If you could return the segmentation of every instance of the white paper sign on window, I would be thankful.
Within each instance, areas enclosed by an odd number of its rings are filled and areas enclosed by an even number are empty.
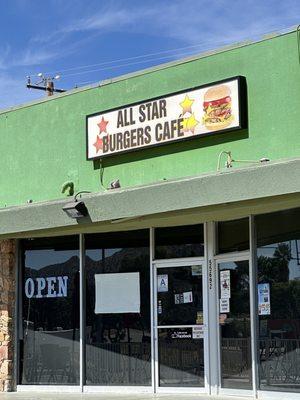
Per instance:
[[[221,297],[220,302],[220,314],[229,313],[230,311],[230,299],[228,298],[224,298],[222,299]]]
[[[140,313],[140,279],[139,272],[134,272],[130,273],[121,273],[99,274],[95,274],[95,313],[98,314],[125,313]]]
[[[203,339],[204,337],[204,326],[202,325],[198,326],[194,326],[192,329],[192,338],[195,339]]]
[[[220,271],[220,285],[221,299],[230,298],[231,296],[230,274],[230,270],[222,270],[224,271]]]
[[[157,278],[157,291],[160,292],[168,292],[168,275],[164,274],[165,275],[158,275]]]

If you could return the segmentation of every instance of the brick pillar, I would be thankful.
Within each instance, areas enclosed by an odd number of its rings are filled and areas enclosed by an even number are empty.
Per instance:
[[[13,377],[14,343],[14,326],[15,300],[15,268],[16,242],[13,240],[0,240],[0,391],[12,391],[15,384]]]

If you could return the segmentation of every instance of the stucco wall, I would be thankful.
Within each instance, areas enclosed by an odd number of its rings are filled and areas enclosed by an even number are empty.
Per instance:
[[[54,99],[0,114],[1,155],[0,159],[1,177],[0,207],[25,204],[30,200],[34,202],[62,198],[67,195],[61,193],[62,184],[71,179],[75,185],[75,192],[80,190],[101,191],[99,163],[86,160],[85,116],[89,114],[212,82],[238,75],[245,76],[247,81],[249,126],[247,130],[216,135],[115,156],[104,160],[104,186],[114,179],[119,178],[122,188],[216,171],[218,155],[222,150],[231,150],[234,158],[243,159],[258,159],[264,156],[274,160],[296,157],[300,155],[299,115],[300,93],[300,77],[299,58],[296,31],[281,36],[246,46],[222,52],[206,57],[138,75],[96,88],[80,91],[73,94],[62,95]]]

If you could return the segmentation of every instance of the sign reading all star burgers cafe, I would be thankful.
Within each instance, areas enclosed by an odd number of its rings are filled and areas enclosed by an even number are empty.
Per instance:
[[[87,116],[87,159],[94,159],[156,145],[164,144],[185,139],[200,138],[205,135],[244,128],[241,99],[241,89],[242,77],[235,77],[226,80],[154,99],[116,109],[110,110]]]

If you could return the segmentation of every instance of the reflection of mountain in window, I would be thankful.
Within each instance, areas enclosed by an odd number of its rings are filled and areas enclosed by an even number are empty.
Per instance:
[[[300,234],[300,208],[292,210],[258,216],[256,220],[258,244],[257,254],[258,272],[258,283],[268,283],[270,288],[270,314],[259,316],[259,335],[260,367],[259,371],[260,381],[260,388],[266,390],[289,391],[299,391],[299,383],[300,376],[298,366],[300,362],[299,356],[300,352],[300,275],[299,256]]]

